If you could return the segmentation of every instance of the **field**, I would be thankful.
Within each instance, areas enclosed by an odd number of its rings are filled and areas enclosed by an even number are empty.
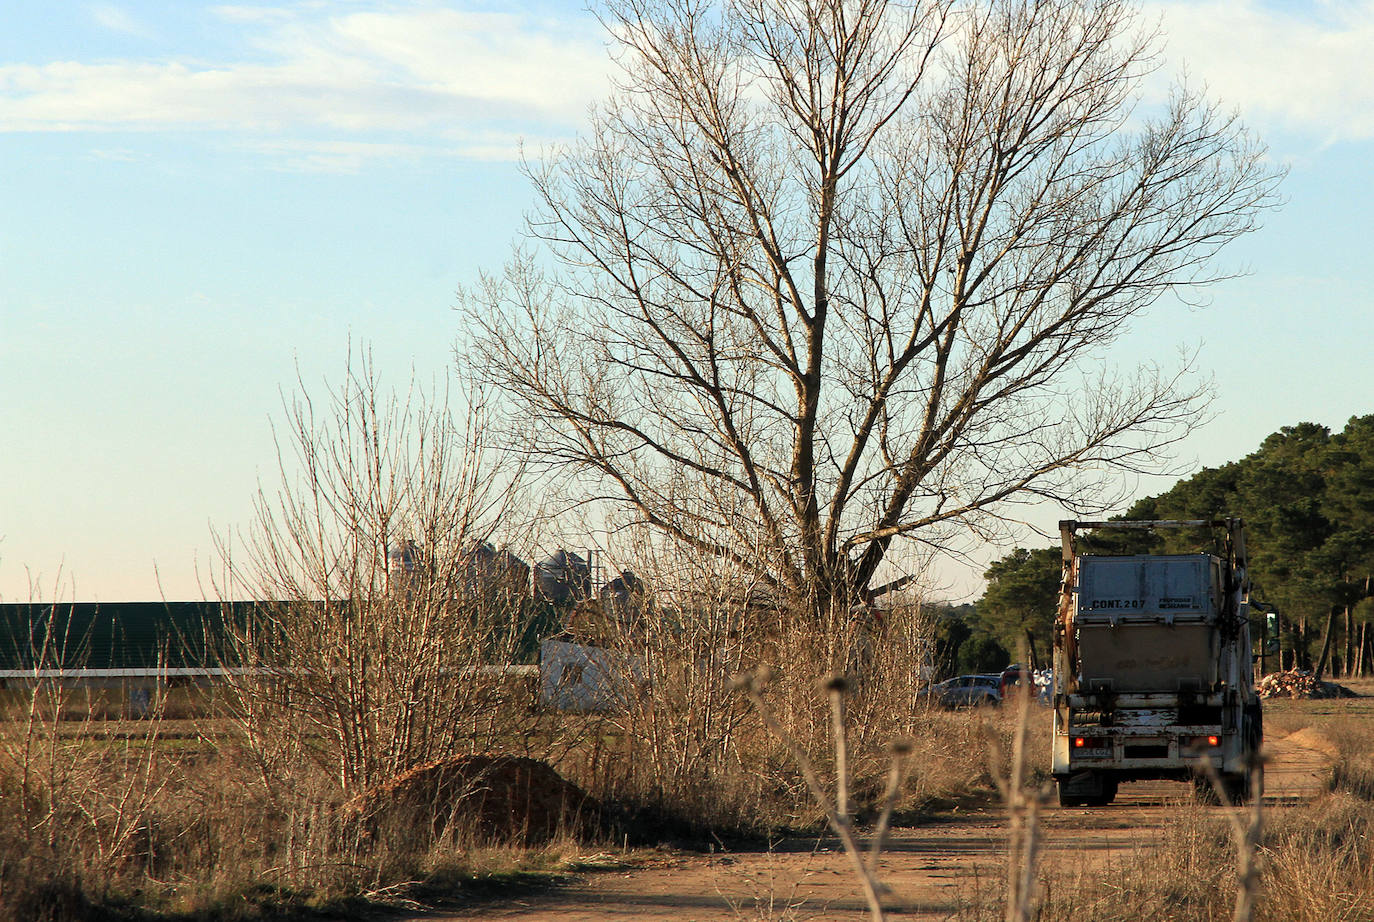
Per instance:
[[[1374,742],[1374,697],[1337,700],[1271,700],[1267,708],[1265,824],[1269,831],[1262,850],[1262,893],[1256,917],[1277,920],[1350,920],[1374,918],[1374,906],[1368,905],[1371,848],[1364,832],[1374,826],[1371,789],[1350,790],[1354,776],[1368,781]],[[440,919],[519,919],[534,922],[589,922],[596,919],[629,918],[683,922],[723,918],[824,920],[863,918],[865,906],[836,840],[789,836],[765,848],[719,847],[712,851],[601,852],[568,859],[577,869],[552,886],[468,907]],[[1143,782],[1124,786],[1113,806],[1093,809],[1047,807],[1043,820],[1045,854],[1039,917],[1083,920],[1230,919],[1235,887],[1234,851],[1219,807],[1197,806],[1185,784]],[[892,891],[886,902],[890,918],[975,920],[1002,919],[1001,895],[1006,864],[1006,814],[988,793],[893,831],[880,870]],[[1009,715],[980,711],[960,716],[975,722],[1004,723]],[[1366,697],[1374,693],[1374,681],[1350,683]],[[1331,788],[1343,765],[1346,779]]]
[[[258,765],[232,722],[208,715],[206,702],[176,693],[152,720],[136,720],[73,695],[65,720],[23,710],[24,695],[9,692],[1,737],[0,794],[9,821],[0,830],[0,920],[345,918],[361,912],[428,910],[423,919],[503,918],[573,922],[612,917],[654,919],[831,919],[864,917],[865,903],[837,840],[817,834],[823,823],[779,753],[762,745],[767,735],[738,711],[739,763],[767,762],[719,782],[646,797],[632,782],[647,758],[625,716],[534,715],[508,743],[545,759],[619,813],[595,832],[567,830],[539,842],[491,841],[468,830],[427,837],[347,838],[326,773],[311,765]],[[1266,712],[1267,781],[1257,919],[1374,919],[1363,895],[1374,890],[1374,682],[1351,683],[1365,698],[1269,702]],[[1196,805],[1186,784],[1149,782],[1124,786],[1115,805],[1094,809],[1044,807],[1039,818],[1043,858],[1034,897],[1041,918],[1103,920],[1230,918],[1236,883],[1235,848],[1223,809]],[[980,922],[1003,917],[1009,824],[992,779],[1007,769],[1014,708],[948,712],[919,708],[907,716],[912,770],[899,790],[894,826],[878,865],[890,917]],[[856,728],[850,745],[860,830],[873,825],[874,779],[884,764],[878,735]],[[1032,768],[1048,764],[1047,712],[1036,710],[1026,759]]]

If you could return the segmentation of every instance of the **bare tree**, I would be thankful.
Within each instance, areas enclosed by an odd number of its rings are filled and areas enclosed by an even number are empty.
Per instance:
[[[1206,403],[1191,375],[1145,366],[1122,374],[1102,369],[1101,356],[1132,318],[1160,298],[1223,278],[1211,258],[1274,204],[1278,173],[1242,126],[1184,87],[1160,108],[1137,105],[1157,45],[1126,0],[913,0],[609,0],[602,14],[622,68],[621,88],[595,114],[587,137],[529,168],[540,206],[530,219],[531,248],[462,295],[476,333],[464,354],[517,404],[537,455],[685,545],[754,569],[777,591],[815,612],[862,598],[891,553],[994,522],[1008,502],[1041,497],[1091,509],[1111,470],[1152,470]]]

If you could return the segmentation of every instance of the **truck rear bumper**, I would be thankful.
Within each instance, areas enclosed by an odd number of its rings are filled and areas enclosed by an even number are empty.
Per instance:
[[[1245,763],[1243,741],[1240,734],[1213,724],[1176,725],[1143,722],[1132,726],[1071,725],[1067,731],[1057,730],[1054,739],[1053,772],[1057,775],[1066,775],[1082,771],[1110,771],[1122,777],[1179,777],[1197,773],[1201,768],[1201,760],[1206,759],[1221,773],[1242,771]]]

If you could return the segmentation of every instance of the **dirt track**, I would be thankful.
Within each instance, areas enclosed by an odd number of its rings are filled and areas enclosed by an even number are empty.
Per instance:
[[[462,919],[523,920],[530,922],[589,922],[606,918],[690,922],[694,920],[794,918],[811,920],[852,919],[865,908],[844,855],[832,841],[786,841],[770,852],[666,856],[634,868],[587,871],[563,886],[517,899],[483,905],[467,912],[425,917],[450,922]],[[895,830],[882,863],[882,878],[893,890],[886,903],[893,918],[928,920],[949,918],[961,900],[987,885],[1002,859],[1005,826],[999,811],[979,811],[918,827]],[[1178,783],[1149,782],[1123,785],[1114,805],[1102,809],[1050,808],[1044,814],[1046,865],[1102,859],[1148,844],[1175,817],[1190,791]],[[1267,743],[1266,804],[1279,808],[1311,798],[1319,792],[1332,752],[1321,735],[1305,730]]]

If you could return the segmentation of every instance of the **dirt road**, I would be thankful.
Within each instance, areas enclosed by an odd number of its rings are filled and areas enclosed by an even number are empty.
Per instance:
[[[788,841],[767,852],[665,855],[632,868],[614,868],[614,856],[593,856],[611,868],[583,872],[564,885],[517,899],[485,904],[468,911],[425,918],[447,922],[471,919],[555,922],[632,919],[654,922],[792,917],[818,921],[853,918],[865,908],[846,858],[833,841]],[[1005,827],[1000,811],[990,810],[949,817],[928,825],[895,830],[883,860],[881,877],[893,889],[887,904],[893,918],[924,920],[947,919],[972,894],[988,888],[1003,858]],[[1101,861],[1150,843],[1189,800],[1189,789],[1175,782],[1125,784],[1112,807],[1087,809],[1049,808],[1044,815],[1046,865]],[[1305,730],[1267,743],[1266,805],[1283,808],[1318,794],[1332,754],[1329,743],[1313,731]]]

